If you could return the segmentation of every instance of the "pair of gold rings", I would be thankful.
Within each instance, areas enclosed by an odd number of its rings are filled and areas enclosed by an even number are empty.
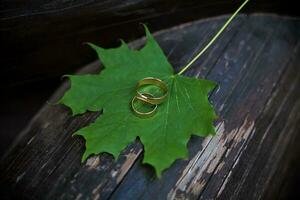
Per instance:
[[[157,111],[158,105],[164,102],[166,99],[168,95],[168,89],[166,84],[161,80],[157,78],[149,77],[148,77],[141,80],[137,83],[136,90],[136,96],[134,96],[131,102],[131,107],[135,115],[141,118],[147,118],[153,116]],[[157,87],[161,90],[163,94],[162,95],[157,97],[157,96],[150,94],[151,93],[141,92],[140,89],[144,86],[149,86],[152,85]],[[138,110],[135,104],[138,100],[144,104],[148,104],[153,108],[149,111],[145,112]]]

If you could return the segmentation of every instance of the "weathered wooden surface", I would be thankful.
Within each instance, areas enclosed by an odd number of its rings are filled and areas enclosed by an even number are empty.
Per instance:
[[[251,199],[272,198],[279,193],[283,178],[287,173],[287,168],[299,141],[300,103],[300,72],[299,68],[300,58],[300,20],[275,16],[254,15],[250,16],[239,16],[206,54],[185,74],[217,81],[220,86],[209,97],[220,117],[216,122],[217,136],[204,138],[192,137],[188,145],[190,156],[188,160],[177,160],[163,175],[161,179],[156,179],[152,168],[141,164],[142,154],[142,145],[136,142],[127,147],[118,160],[114,161],[110,155],[103,154],[89,158],[85,164],[79,163],[84,149],[84,140],[79,137],[71,137],[72,133],[93,121],[101,113],[90,113],[72,118],[67,107],[46,104],[22,133],[9,153],[1,163],[1,182],[6,184],[6,189],[12,191],[18,198],[39,199],[206,199]],[[195,53],[199,51],[225,21],[226,17],[221,17],[187,24],[155,33],[156,38],[176,70],[188,62]],[[97,61],[83,69],[80,73],[94,73],[99,71]],[[49,102],[57,100],[69,86],[66,82],[53,96]],[[139,48],[144,42],[144,38],[131,43],[132,47]]]

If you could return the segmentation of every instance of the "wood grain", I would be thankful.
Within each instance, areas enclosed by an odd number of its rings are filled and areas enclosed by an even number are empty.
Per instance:
[[[93,156],[84,164],[79,163],[84,149],[84,140],[79,137],[71,137],[72,133],[94,121],[101,113],[95,112],[71,118],[69,109],[61,105],[46,104],[22,133],[1,163],[1,180],[18,198],[35,199],[229,199],[251,199],[272,198],[268,188],[278,188],[281,183],[280,178],[286,174],[284,170],[293,154],[291,146],[295,146],[299,140],[296,133],[299,129],[300,118],[299,113],[300,99],[299,86],[300,82],[299,58],[300,20],[273,16],[259,15],[244,16],[240,15],[221,37],[185,75],[213,80],[219,82],[219,87],[209,96],[220,118],[216,121],[217,135],[213,137],[202,138],[193,136],[188,145],[190,155],[188,160],[177,160],[163,175],[161,179],[157,179],[152,168],[141,164],[143,154],[142,145],[137,141],[128,146],[116,162],[107,154]],[[199,51],[225,21],[227,17],[222,17],[185,24],[161,31],[154,34],[175,70],[179,69]],[[66,81],[58,90],[49,101],[54,102],[61,97],[69,86]],[[82,69],[79,73],[97,73],[99,63],[95,62]],[[132,48],[142,47],[145,38],[130,43]],[[278,184],[270,184],[274,180]]]

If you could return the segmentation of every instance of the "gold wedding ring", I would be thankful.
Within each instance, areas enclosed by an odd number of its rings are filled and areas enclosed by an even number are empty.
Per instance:
[[[164,102],[166,99],[168,95],[168,90],[167,86],[162,80],[155,78],[151,77],[147,77],[139,81],[137,85],[137,94],[136,98],[137,98],[142,101],[146,102],[153,105],[158,105]],[[155,97],[154,95],[150,95],[147,93],[143,93],[139,91],[140,88],[146,85],[154,85],[161,89],[163,91],[163,95],[159,97]],[[149,95],[144,95],[147,94]]]
[[[141,118],[148,118],[154,115],[157,111],[157,109],[158,105],[156,103],[155,105],[151,104],[143,99],[139,99],[138,96],[134,96],[131,102],[131,106],[133,111],[135,115]],[[134,105],[137,100],[142,101],[143,103],[151,105],[154,108],[151,111],[147,112],[142,112],[138,110],[135,106],[136,105]],[[148,93],[140,93],[144,96],[148,98],[153,98],[154,96]]]

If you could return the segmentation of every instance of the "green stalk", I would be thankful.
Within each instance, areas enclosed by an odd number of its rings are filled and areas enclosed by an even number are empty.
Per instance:
[[[226,22],[213,38],[210,41],[193,59],[182,69],[181,70],[178,74],[179,75],[180,75],[186,71],[203,53],[211,46],[220,35],[226,28],[234,18],[247,3],[250,0],[245,0],[244,2],[235,12]]]

